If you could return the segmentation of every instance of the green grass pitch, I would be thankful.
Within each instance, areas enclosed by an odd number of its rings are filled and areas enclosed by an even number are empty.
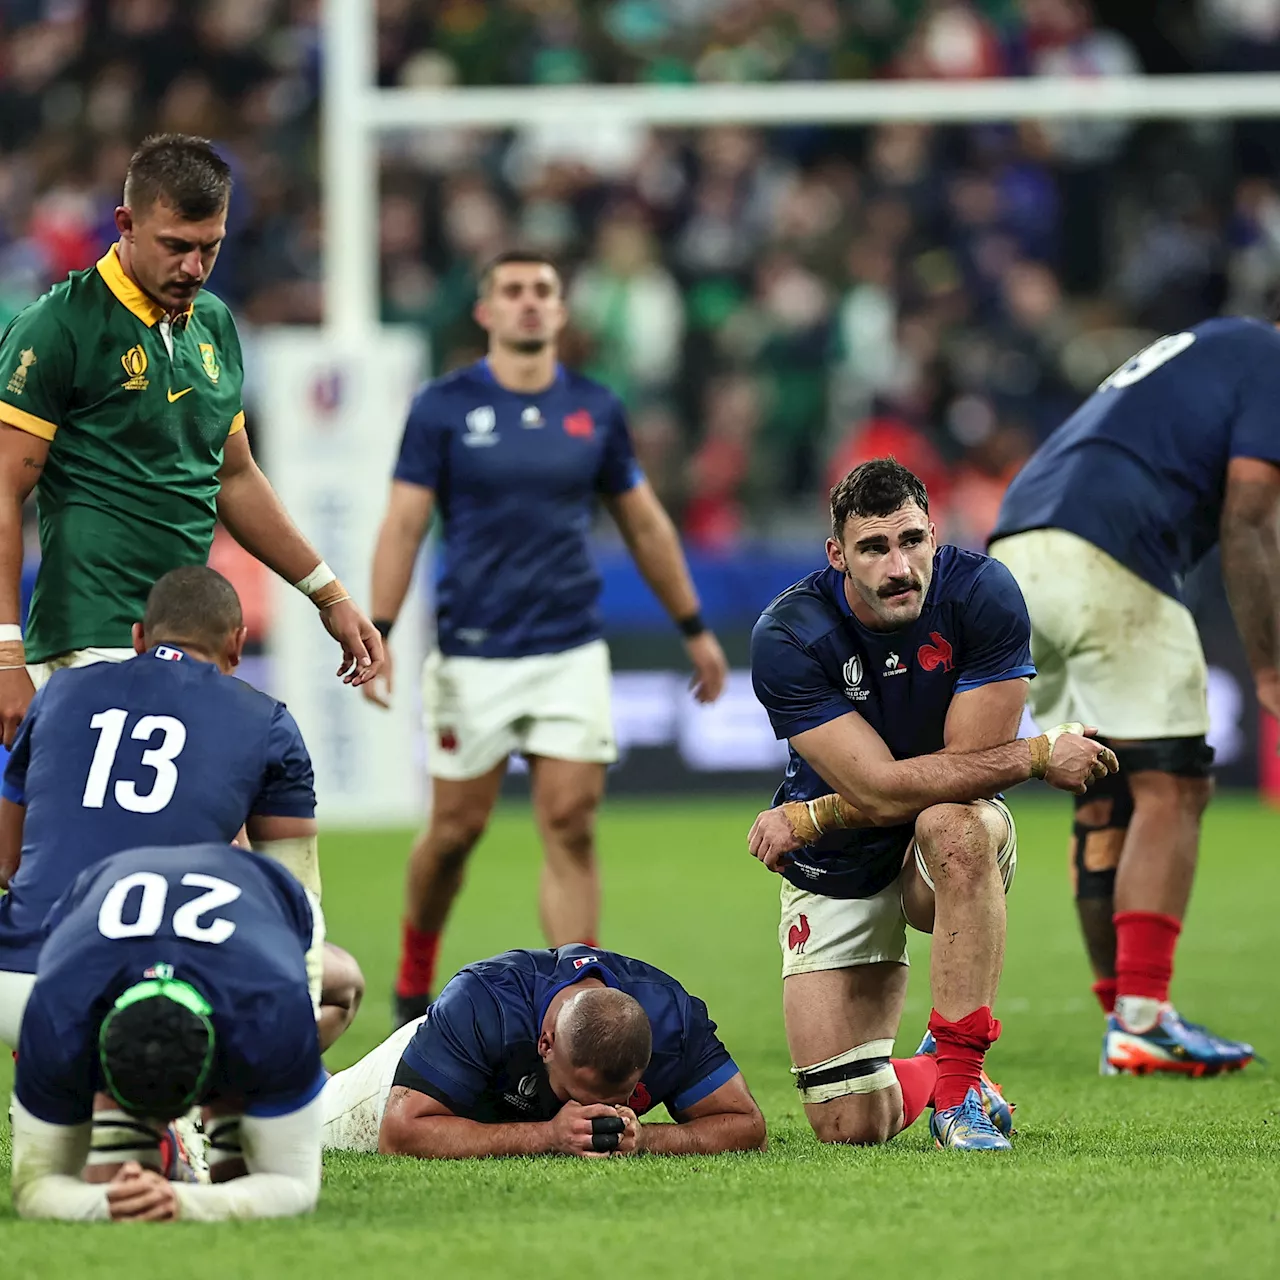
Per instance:
[[[745,832],[757,806],[751,801],[611,803],[602,820],[607,944],[667,967],[707,1001],[770,1122],[770,1151],[764,1156],[588,1162],[559,1159],[426,1164],[370,1156],[329,1158],[320,1208],[312,1220],[213,1227],[88,1227],[17,1223],[5,1196],[0,1211],[0,1275],[7,1280],[132,1280],[152,1276],[413,1278],[561,1276],[937,1276],[1116,1277],[1269,1276],[1280,1274],[1280,1099],[1276,1069],[1257,1065],[1235,1078],[1204,1081],[1101,1079],[1095,1074],[1100,1030],[1065,882],[1066,802],[1046,797],[1015,804],[1021,835],[1020,867],[1011,900],[1008,960],[998,1009],[1006,1030],[989,1063],[1018,1107],[1015,1152],[1006,1158],[936,1152],[923,1121],[881,1150],[823,1149],[811,1138],[791,1085],[781,1023],[775,934],[777,883],[745,853]],[[1278,1055],[1280,817],[1248,801],[1227,798],[1209,811],[1201,875],[1180,954],[1175,996],[1188,1015]],[[386,1034],[406,834],[332,835],[322,841],[330,936],[358,954],[370,983],[366,1004],[352,1031],[330,1054],[333,1068],[347,1064]],[[537,845],[525,809],[513,805],[500,812],[477,856],[443,953],[446,968],[516,945],[540,945],[535,908]],[[898,1053],[913,1052],[928,1012],[927,945],[921,938]],[[0,1132],[0,1166],[8,1166],[8,1132]]]

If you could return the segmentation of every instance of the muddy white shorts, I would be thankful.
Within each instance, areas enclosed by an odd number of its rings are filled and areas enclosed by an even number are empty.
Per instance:
[[[352,1066],[331,1076],[326,1082],[320,1096],[322,1123],[322,1144],[325,1149],[377,1152],[380,1126],[391,1087],[404,1050],[424,1017],[404,1025]]]
[[[515,658],[479,658],[431,654],[423,668],[423,706],[430,772],[435,777],[460,781],[482,776],[514,752],[557,759],[610,764],[618,758],[611,716],[611,678],[608,648],[602,639],[563,652]]]
[[[137,656],[132,648],[99,647],[89,647],[58,655],[45,662],[27,665],[28,674],[37,689],[43,686],[55,671],[69,667],[82,667],[101,662],[123,662]]]
[[[907,923],[902,904],[903,880],[914,860],[926,883],[932,884],[913,840],[904,859],[904,871],[887,887],[869,898],[846,899],[808,892],[784,880],[781,888],[779,940],[784,978],[799,973],[847,968],[879,962],[908,963],[906,936]],[[994,799],[975,801],[998,809],[1006,820],[1008,835],[997,857],[1007,893],[1017,868],[1017,834],[1012,815],[1002,800]]]
[[[1196,625],[1190,611],[1086,540],[1061,529],[1035,529],[997,540],[990,552],[1010,569],[1023,593],[1032,624],[1032,656],[1038,675],[1030,684],[1028,699],[1032,715],[1042,729],[1072,720],[1095,726],[1108,738],[1141,740],[1203,736],[1208,732],[1207,669]]]

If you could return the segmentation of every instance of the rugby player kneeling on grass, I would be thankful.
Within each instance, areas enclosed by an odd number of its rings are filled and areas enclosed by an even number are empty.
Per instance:
[[[13,1101],[12,1192],[20,1216],[69,1220],[168,1221],[292,1216],[313,1210],[320,1189],[321,1163],[319,1094],[324,1080],[315,1016],[319,993],[319,922],[300,883],[274,861],[222,844],[130,850],[104,859],[82,874],[53,909],[21,1031]],[[197,1105],[204,1107],[209,1144],[210,1185],[175,1183],[162,1176],[164,1126]]]
[[[330,1078],[321,1097],[326,1147],[433,1158],[559,1154],[588,1157],[653,1153],[702,1154],[764,1149],[765,1121],[704,1006],[665,972],[615,953],[571,945],[552,950],[517,950],[465,967],[447,984],[426,1015],[408,1024],[351,1068]],[[676,1124],[641,1124],[639,1117],[663,1103]]]

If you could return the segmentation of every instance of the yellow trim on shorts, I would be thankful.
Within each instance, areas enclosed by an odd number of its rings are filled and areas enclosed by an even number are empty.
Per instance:
[[[28,412],[4,402],[0,402],[0,422],[48,441],[52,441],[58,429],[57,425]]]

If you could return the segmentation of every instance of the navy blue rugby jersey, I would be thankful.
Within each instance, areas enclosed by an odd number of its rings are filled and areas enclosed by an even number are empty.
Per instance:
[[[104,663],[57,671],[31,702],[7,764],[0,794],[25,808],[21,864],[0,904],[0,970],[34,972],[45,914],[76,876],[108,855],[139,846],[232,841],[250,815],[310,818],[315,812],[312,765],[295,720],[282,703],[205,663],[188,658],[180,648],[162,645],[123,663]]]
[[[621,403],[607,388],[562,366],[546,390],[526,395],[502,388],[483,360],[425,385],[413,400],[402,438],[394,479],[433,490],[442,520],[442,562],[437,590],[437,637],[443,654],[501,658],[563,651],[600,638],[602,625],[597,603],[602,583],[589,548],[589,533],[598,498],[625,493],[641,481]]]
[[[1280,334],[1273,325],[1241,318],[1219,318],[1158,340],[1120,368],[1043,444],[1009,486],[991,540],[1035,528],[1060,528],[1087,540],[1169,596],[1181,600],[1184,576],[1218,540],[1228,461],[1244,456],[1280,464]]]
[[[675,1118],[736,1076],[739,1070],[718,1036],[705,1004],[660,969],[619,954],[575,944],[551,950],[515,950],[465,967],[446,985],[405,1049],[396,1081],[434,1096],[458,1115],[484,1123],[550,1120],[563,1105],[551,1090],[536,1046],[548,1005],[558,991],[592,976],[635,997],[651,1020],[653,1054],[629,1103],[639,1115],[662,1103]]]
[[[271,859],[219,843],[174,848],[139,848],[105,858],[82,874],[49,914],[50,931],[22,1022],[14,1092],[31,1113],[50,1124],[73,1125],[90,1120],[94,1093],[102,1088],[96,1043],[102,1019],[123,990],[149,977],[172,977],[194,986],[212,1006],[216,1061],[203,1103],[217,1099],[241,1103],[244,1113],[261,1116],[283,1115],[307,1105],[324,1085],[314,1011],[307,983],[306,954],[313,940],[313,915],[304,890],[290,874]]]
[[[898,631],[872,631],[855,619],[845,595],[843,575],[829,567],[809,575],[776,598],[758,619],[752,635],[752,683],[779,739],[789,739],[855,710],[877,732],[897,760],[942,750],[945,722],[953,696],[989,683],[1035,675],[1030,653],[1030,623],[1021,592],[1007,568],[990,558],[945,544],[935,552],[933,576],[921,615],[913,625]],[[868,898],[883,889],[898,875],[914,829],[908,825],[831,832],[796,853],[783,874],[800,888],[838,898]],[[773,804],[818,798],[834,789],[793,750]]]

